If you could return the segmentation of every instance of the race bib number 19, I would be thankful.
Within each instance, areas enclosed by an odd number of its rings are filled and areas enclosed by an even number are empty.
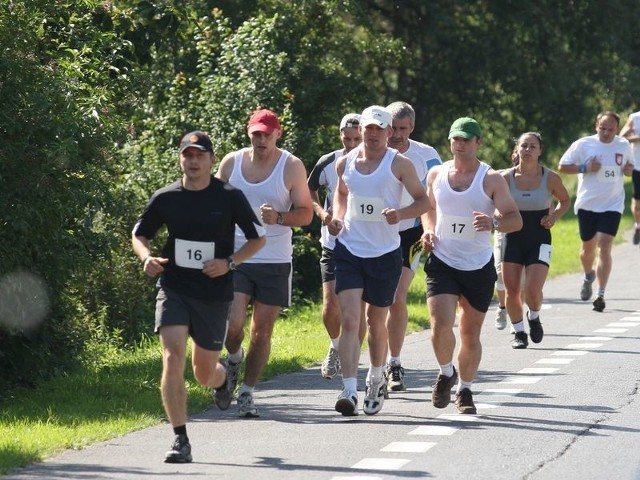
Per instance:
[[[176,239],[175,242],[175,257],[176,265],[185,268],[202,269],[204,263],[214,258],[215,250],[215,242],[201,242]]]
[[[373,197],[353,196],[350,203],[351,217],[353,219],[361,221],[380,222],[384,220],[384,219],[381,213],[384,208],[384,200],[380,197]]]

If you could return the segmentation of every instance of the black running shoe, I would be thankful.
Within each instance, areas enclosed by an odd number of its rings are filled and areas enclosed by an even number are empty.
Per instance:
[[[476,414],[477,410],[475,405],[473,401],[472,392],[468,388],[464,388],[458,393],[456,393],[455,405],[459,413],[464,414]]]
[[[593,305],[593,310],[597,311],[598,312],[603,312],[603,309],[604,311],[606,305],[603,296],[599,296],[594,300]]]
[[[231,403],[232,397],[232,393],[229,388],[228,381],[228,376],[225,371],[225,380],[223,384],[218,387],[213,389],[213,398],[214,402],[220,410],[227,410]]]
[[[633,244],[636,245],[640,244],[640,229],[635,229],[633,237]]]
[[[454,372],[452,376],[448,377],[440,373],[437,378],[436,383],[432,385],[433,390],[432,393],[432,403],[435,408],[444,408],[449,405],[451,398],[451,390],[457,382],[458,376],[454,366]]]
[[[514,349],[526,349],[528,345],[528,337],[526,333],[527,332],[516,332],[514,336],[514,338],[511,343],[511,347]]]
[[[170,450],[166,452],[164,463],[188,463],[192,462],[191,447],[187,435],[182,434],[176,436],[172,445],[171,444]]]
[[[528,319],[529,329],[529,334],[532,342],[537,344],[542,341],[544,335],[544,331],[540,321],[539,317],[533,320]]]

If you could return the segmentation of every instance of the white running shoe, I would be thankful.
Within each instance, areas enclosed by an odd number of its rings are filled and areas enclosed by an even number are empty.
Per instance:
[[[502,330],[506,327],[507,319],[507,315],[506,308],[502,308],[498,307],[496,310],[495,322],[494,324],[496,329],[498,330]]]
[[[340,370],[340,363],[339,359],[338,352],[335,348],[331,347],[330,348],[321,366],[321,374],[323,378],[328,379],[333,379],[337,375]]]
[[[258,409],[256,408],[254,403],[252,394],[246,391],[239,395],[237,400],[238,410],[238,417],[253,418],[259,417]]]
[[[358,403],[357,393],[355,392],[344,389],[340,394],[337,401],[335,405],[335,410],[340,413],[344,416],[358,416],[357,402]]]
[[[363,405],[363,412],[368,415],[373,415],[379,412],[382,408],[385,398],[386,382],[384,378],[381,378],[376,384],[367,385],[366,393]]]

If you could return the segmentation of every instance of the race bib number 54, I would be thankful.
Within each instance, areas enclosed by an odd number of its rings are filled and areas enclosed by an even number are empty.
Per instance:
[[[215,242],[202,242],[177,239],[175,241],[175,257],[176,265],[185,268],[202,269],[205,262],[206,262],[214,258],[215,250]]]

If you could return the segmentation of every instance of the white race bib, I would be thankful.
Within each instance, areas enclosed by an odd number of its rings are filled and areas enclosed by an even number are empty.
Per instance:
[[[442,225],[442,238],[448,239],[465,240],[473,240],[475,237],[475,231],[473,227],[473,217],[469,217],[450,215],[443,215],[442,219],[440,220]]]
[[[350,207],[351,218],[355,220],[374,222],[381,222],[385,220],[381,213],[384,208],[384,201],[382,197],[375,197],[353,196],[351,200]]]
[[[177,239],[175,241],[175,257],[176,265],[186,268],[201,269],[203,268],[204,263],[214,258],[215,250],[215,242],[202,242]]]
[[[597,173],[597,178],[599,182],[604,183],[611,183],[616,181],[618,176],[622,174],[619,167],[615,167],[609,166],[605,167],[603,166]]]
[[[548,244],[542,244],[540,245],[539,254],[539,260],[544,262],[550,265],[551,261],[552,246]]]

